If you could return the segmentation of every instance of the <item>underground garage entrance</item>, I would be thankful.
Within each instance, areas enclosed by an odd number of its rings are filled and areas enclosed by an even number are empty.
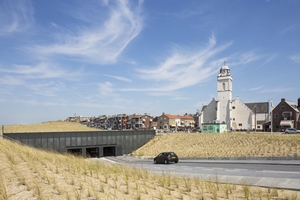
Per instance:
[[[89,158],[96,158],[110,156],[116,156],[116,146],[99,146],[97,147],[85,147],[68,149],[67,151],[70,155],[71,154],[78,156],[81,156]]]
[[[81,156],[82,154],[82,148],[77,148],[75,149],[67,149],[67,153],[70,154],[72,154],[76,156]]]
[[[96,147],[92,148],[86,148],[86,157],[93,158],[99,158],[99,147]]]
[[[103,157],[108,156],[116,156],[116,146],[110,146],[106,147],[103,147]]]

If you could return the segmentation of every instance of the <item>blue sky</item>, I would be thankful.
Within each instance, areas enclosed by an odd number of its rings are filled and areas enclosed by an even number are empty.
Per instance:
[[[63,1],[57,0],[18,0],[14,1],[2,0],[0,6],[0,124],[29,124],[61,119],[76,115],[91,116],[120,114],[147,113],[158,117],[162,112],[174,114],[194,113],[213,98],[217,98],[217,75],[225,57],[233,78],[233,98],[239,97],[244,103],[273,101],[276,106],[282,98],[296,102],[300,95],[299,83],[300,71],[300,1],[292,0],[212,0],[208,1],[192,0],[181,1],[177,0],[127,0],[92,0],[88,1],[74,0]]]

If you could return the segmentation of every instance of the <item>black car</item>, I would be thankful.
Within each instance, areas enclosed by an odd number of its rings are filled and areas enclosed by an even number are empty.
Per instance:
[[[168,163],[173,162],[178,163],[178,159],[179,160],[177,155],[173,152],[163,152],[161,153],[157,156],[154,158],[154,162],[155,164],[159,163],[170,164]]]

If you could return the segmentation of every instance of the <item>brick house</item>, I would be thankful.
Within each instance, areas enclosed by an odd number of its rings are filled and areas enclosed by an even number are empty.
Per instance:
[[[278,132],[283,131],[287,128],[293,128],[300,129],[300,118],[299,114],[300,106],[300,98],[298,98],[298,104],[295,103],[291,101],[289,101],[284,98],[282,98],[280,103],[272,110],[272,128],[274,132]]]
[[[165,129],[184,130],[194,128],[195,120],[194,122],[194,117],[186,114],[186,115],[181,116],[179,115],[174,115],[162,113],[162,115],[158,117],[158,121],[157,126],[158,129]]]

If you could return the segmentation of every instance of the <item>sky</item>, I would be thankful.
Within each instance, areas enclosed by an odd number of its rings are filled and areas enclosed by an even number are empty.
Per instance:
[[[282,98],[296,102],[300,95],[300,0],[184,0],[91,0],[87,1],[77,0],[14,0],[1,0],[0,5],[0,125],[41,123],[46,121],[63,120],[74,115],[88,117],[103,115],[128,114],[148,114],[154,116],[161,116],[162,112],[181,116],[186,113],[194,114],[213,99],[217,99],[217,76],[225,61],[231,72],[233,79],[233,99],[239,97],[244,103],[267,102],[271,100],[276,106]]]

